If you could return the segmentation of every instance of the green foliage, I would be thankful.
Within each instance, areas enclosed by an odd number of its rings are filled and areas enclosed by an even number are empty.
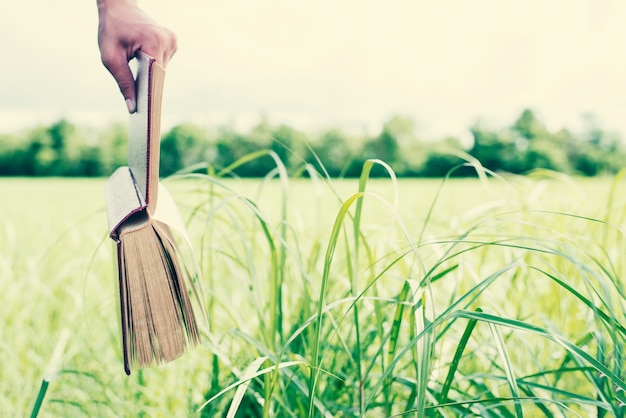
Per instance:
[[[0,136],[0,157],[0,170],[3,175],[19,175],[28,171],[28,168],[26,162],[26,149],[18,137],[14,135],[6,134]]]
[[[198,163],[206,162],[213,163],[215,159],[216,148],[209,143],[206,131],[196,125],[186,124],[182,124],[174,127],[162,137],[161,143],[160,168],[160,174],[167,177],[185,167],[193,166]]]
[[[351,145],[354,141],[339,130],[329,130],[321,135],[319,141],[312,146],[312,152],[307,161],[311,165],[321,171],[325,170],[328,175],[332,177],[354,176],[355,156]]]
[[[516,132],[522,137],[528,140],[549,136],[549,132],[545,126],[536,116],[532,110],[528,109],[524,109],[522,113],[514,123],[511,129]]]
[[[21,417],[30,411],[53,416],[157,416],[161,415],[266,417],[471,416],[625,416],[626,301],[623,221],[625,214],[624,171],[613,179],[577,180],[545,170],[523,177],[493,177],[472,158],[465,159],[480,179],[397,180],[389,165],[377,159],[365,162],[358,181],[334,181],[306,165],[295,173],[308,172],[307,180],[290,174],[275,152],[255,152],[225,169],[179,175],[165,181],[183,211],[197,255],[205,317],[202,344],[174,363],[123,375],[115,297],[114,248],[106,236],[99,196],[103,181],[5,180],[5,191],[13,196],[12,205],[0,205],[0,274],[7,302],[1,312],[4,363],[0,407]],[[257,160],[273,161],[269,176],[254,181],[232,178],[231,172]],[[47,203],[47,213],[18,202],[30,202],[33,195]],[[63,198],[70,191],[82,197],[82,206]],[[388,179],[371,179],[375,166],[386,172]],[[32,233],[46,227],[47,235]]]
[[[303,160],[309,161],[310,152],[307,147],[308,141],[306,134],[284,124],[277,127],[271,134],[271,141],[269,149],[274,152],[287,168],[292,169],[300,166]]]
[[[240,134],[228,128],[223,128],[220,133],[217,143],[217,157],[215,161],[215,166],[222,168],[228,167],[246,156],[265,149],[270,145],[270,138],[262,126],[257,129],[252,136],[257,140],[253,141],[250,137]],[[244,166],[240,166],[230,172],[232,174],[247,177],[261,177],[267,174],[273,168],[272,161],[269,157],[255,159],[248,165]]]
[[[466,149],[457,138],[451,137],[435,140],[418,138],[414,122],[407,117],[393,116],[383,126],[380,133],[371,136],[348,134],[338,129],[326,130],[318,134],[304,133],[286,125],[273,126],[265,119],[247,132],[238,132],[228,125],[210,129],[188,123],[176,125],[162,135],[161,158],[161,175],[168,176],[193,166],[195,170],[210,165],[220,170],[230,167],[245,156],[269,150],[281,160],[289,174],[297,173],[304,163],[332,177],[358,177],[362,166],[368,159],[380,159],[390,165],[398,177],[441,177],[454,168],[453,176],[473,176],[473,169],[456,167],[464,161],[458,157],[459,152],[468,153],[490,171],[517,174],[528,173],[537,169],[546,169],[574,175],[592,176],[616,174],[624,165],[626,149],[620,137],[602,130],[592,117],[588,117],[586,132],[574,134],[565,128],[552,133],[531,109],[527,109],[508,127],[494,130],[478,122],[469,128],[474,142]],[[125,126],[117,124],[98,132],[76,126],[64,119],[47,126],[36,127],[19,135],[0,135],[0,176],[108,176],[116,167],[126,164],[127,135]],[[271,157],[267,157],[240,164],[229,174],[242,177],[263,177],[274,168]],[[379,166],[374,166],[370,177],[386,177],[386,171]]]
[[[491,131],[479,125],[475,125],[471,130],[474,140],[473,148],[468,152],[482,163],[486,167],[494,171],[507,172],[519,174],[529,169],[528,161],[525,157],[525,152],[528,147],[528,139],[507,131],[500,133]]]
[[[127,165],[128,153],[128,137],[126,125],[118,124],[112,124],[103,131],[98,137],[97,148],[99,151],[99,160],[100,172],[97,176],[110,175],[118,166]]]

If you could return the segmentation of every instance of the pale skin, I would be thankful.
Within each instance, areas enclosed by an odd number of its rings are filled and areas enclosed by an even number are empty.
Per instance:
[[[134,113],[136,109],[135,85],[132,73],[128,64],[140,50],[156,59],[164,68],[177,50],[177,40],[175,34],[170,30],[160,25],[138,7],[136,0],[97,0],[99,18],[98,39],[102,62],[114,78],[117,83],[126,103],[129,113]]]

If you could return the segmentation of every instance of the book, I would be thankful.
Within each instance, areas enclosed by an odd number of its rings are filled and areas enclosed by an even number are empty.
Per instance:
[[[187,348],[198,343],[200,339],[198,328],[186,283],[188,275],[170,225],[179,230],[184,227],[171,196],[159,182],[160,125],[161,105],[165,71],[153,58],[140,52],[137,58],[136,90],[137,94],[137,111],[130,116],[128,166],[119,167],[107,181],[106,191],[107,215],[111,238],[116,242],[124,370],[129,375],[134,366],[141,368],[171,361],[181,356]]]

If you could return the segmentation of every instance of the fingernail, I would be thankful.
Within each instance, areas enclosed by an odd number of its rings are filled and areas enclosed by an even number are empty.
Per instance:
[[[136,109],[135,101],[131,99],[126,99],[126,102],[129,113],[133,113],[137,110]]]

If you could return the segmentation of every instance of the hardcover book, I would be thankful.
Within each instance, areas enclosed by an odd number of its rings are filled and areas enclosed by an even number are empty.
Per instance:
[[[134,365],[141,368],[170,361],[182,355],[187,347],[199,343],[199,332],[186,284],[186,272],[170,226],[180,227],[182,222],[171,197],[159,182],[160,125],[161,105],[165,71],[153,58],[140,52],[137,58],[136,90],[137,94],[137,111],[130,116],[128,166],[118,168],[108,180],[106,188],[107,215],[111,238],[116,242],[119,286],[122,339],[125,373],[130,374]]]

